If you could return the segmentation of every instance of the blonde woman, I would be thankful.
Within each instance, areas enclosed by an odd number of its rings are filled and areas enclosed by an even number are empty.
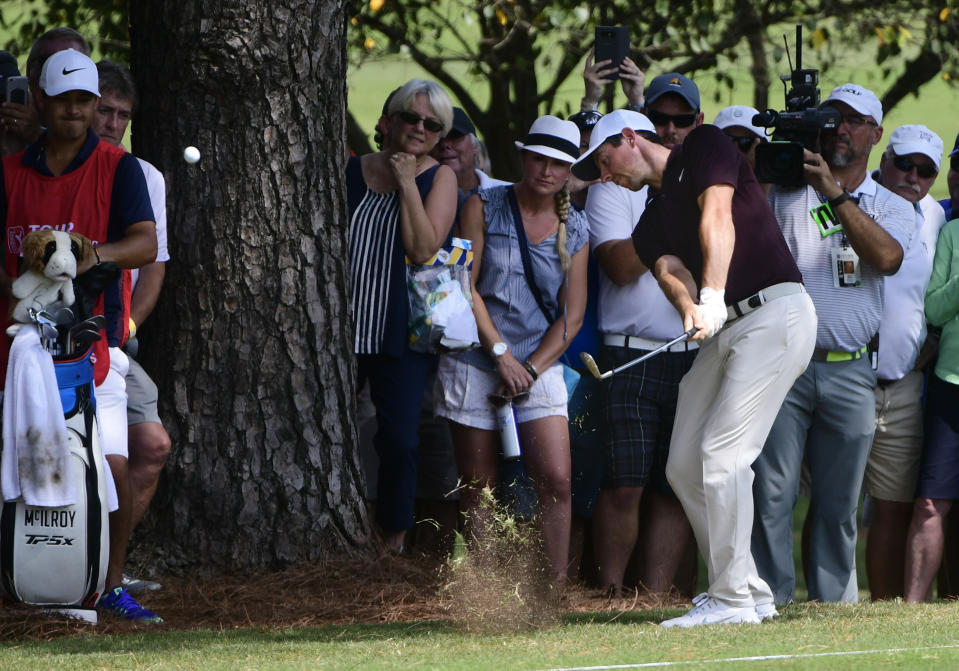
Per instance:
[[[350,219],[348,233],[353,315],[355,324],[354,346],[361,385],[368,381],[377,419],[377,431],[373,442],[379,458],[375,519],[387,549],[402,551],[406,532],[414,523],[413,505],[416,489],[418,432],[420,409],[429,372],[436,357],[408,349],[408,305],[404,257],[419,263],[427,262],[440,247],[451,229],[457,203],[456,177],[450,168],[440,165],[428,154],[452,126],[452,105],[445,91],[435,82],[413,79],[391,94],[385,107],[383,123],[383,151],[349,159],[346,175]]]
[[[463,237],[473,240],[474,262],[472,279],[474,308],[482,349],[441,357],[435,398],[437,414],[450,420],[459,471],[464,484],[461,501],[473,537],[483,534],[483,516],[479,506],[481,489],[496,486],[499,442],[495,411],[487,396],[494,393],[511,397],[528,391],[528,398],[514,405],[523,457],[537,492],[544,548],[555,581],[565,580],[570,524],[570,461],[566,390],[561,366],[556,362],[582,324],[586,301],[588,234],[585,216],[570,209],[566,184],[571,164],[579,155],[579,130],[575,124],[549,115],[535,120],[520,148],[524,177],[518,184],[482,190],[465,203],[461,217]]]

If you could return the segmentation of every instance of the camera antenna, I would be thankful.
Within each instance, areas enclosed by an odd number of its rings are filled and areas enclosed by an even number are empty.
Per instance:
[[[794,69],[792,64],[791,57],[788,45],[788,40],[785,34],[783,34],[784,43],[787,59],[789,66],[790,70]],[[797,44],[797,61],[801,58],[798,43]],[[801,30],[800,26],[797,25],[797,31]]]
[[[796,28],[796,57],[797,55],[796,69],[798,70],[802,69],[802,25],[797,23]]]

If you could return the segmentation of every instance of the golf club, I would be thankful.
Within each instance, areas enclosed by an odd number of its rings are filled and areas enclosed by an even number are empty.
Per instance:
[[[585,366],[594,377],[599,380],[603,380],[608,378],[615,374],[638,364],[666,350],[672,346],[684,342],[699,330],[696,326],[676,338],[662,345],[656,349],[638,358],[628,362],[609,371],[601,373],[597,364],[591,355],[586,352],[581,352],[580,356],[582,361]]]
[[[84,351],[92,344],[100,340],[100,336],[98,332],[86,330],[81,330],[71,334],[70,346],[73,354]]]

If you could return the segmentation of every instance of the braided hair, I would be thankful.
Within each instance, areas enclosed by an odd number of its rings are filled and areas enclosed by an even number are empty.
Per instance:
[[[570,265],[570,258],[567,247],[567,223],[570,206],[570,196],[567,188],[564,184],[563,188],[554,195],[554,199],[556,211],[559,221],[556,242],[557,250],[563,272],[567,272]]]

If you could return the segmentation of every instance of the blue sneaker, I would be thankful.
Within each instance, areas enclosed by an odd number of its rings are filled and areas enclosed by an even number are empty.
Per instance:
[[[117,617],[148,623],[163,623],[162,619],[154,613],[144,608],[122,587],[118,586],[106,593],[100,600],[98,606],[107,612]]]

